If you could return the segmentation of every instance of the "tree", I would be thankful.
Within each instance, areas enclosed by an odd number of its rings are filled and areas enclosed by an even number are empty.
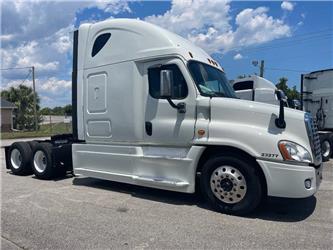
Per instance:
[[[27,129],[29,130],[35,128],[34,109],[34,93],[32,88],[21,84],[17,87],[11,87],[7,90],[1,91],[1,97],[15,104],[17,108],[14,110],[16,127],[19,129]],[[38,112],[39,108],[40,98],[36,92],[36,107]],[[38,115],[37,119],[39,123],[42,120],[40,115]]]
[[[69,105],[64,106],[64,114],[68,116],[71,116],[72,114],[72,105],[69,104]]]
[[[281,90],[287,95],[288,93],[289,88],[287,84],[288,79],[284,77],[283,77],[279,79],[279,83],[276,84],[276,87]]]
[[[52,110],[52,114],[55,115],[64,115],[64,111],[62,107],[58,106],[54,107]]]
[[[300,93],[297,91],[296,86],[295,87],[294,85],[292,89],[289,89],[289,94],[288,98],[292,99],[296,99],[299,100],[300,98]]]
[[[48,107],[44,107],[46,108],[42,108],[40,112],[41,115],[51,115],[52,113],[52,109]]]
[[[57,106],[53,108],[45,107],[41,109],[40,114],[43,115],[64,115],[71,116],[72,114],[72,106],[73,105],[69,104],[63,107]]]
[[[276,84],[276,87],[284,92],[288,99],[288,102],[290,107],[294,107],[294,105],[295,105],[293,100],[300,100],[300,94],[297,90],[296,86],[294,86],[291,88],[289,88],[287,83],[288,79],[284,77],[283,77],[279,79],[279,83]]]

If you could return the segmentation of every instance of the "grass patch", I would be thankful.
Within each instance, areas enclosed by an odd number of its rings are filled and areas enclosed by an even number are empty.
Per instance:
[[[40,125],[40,129],[37,131],[30,131],[10,132],[1,132],[1,139],[14,139],[20,138],[41,137],[47,137],[58,134],[68,133],[72,133],[72,128],[71,124],[65,123],[58,123],[56,124],[50,124]]]

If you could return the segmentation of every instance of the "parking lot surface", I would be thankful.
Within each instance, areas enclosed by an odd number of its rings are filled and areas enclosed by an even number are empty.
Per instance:
[[[223,248],[254,249],[332,249],[333,241],[333,161],[324,164],[323,181],[317,195],[306,199],[270,199],[254,213],[245,217],[238,217],[221,214],[210,210],[198,194],[185,194],[140,187],[84,177],[74,178],[70,177],[49,181],[38,180],[32,176],[14,176],[5,167],[4,152],[1,148],[1,223],[2,249],[144,249],[154,248],[165,249],[181,248],[186,249],[219,249]],[[12,141],[2,141],[3,146]]]

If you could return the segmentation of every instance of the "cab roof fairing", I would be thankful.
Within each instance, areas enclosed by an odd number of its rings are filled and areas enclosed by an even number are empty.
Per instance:
[[[131,60],[135,60],[152,57],[175,54],[180,54],[186,61],[193,60],[200,61],[223,70],[215,60],[202,49],[196,46],[191,42],[176,34],[150,23],[135,19],[112,19],[92,24],[84,24],[80,26],[79,33],[82,33],[87,36],[86,43],[85,63],[84,68],[95,67],[104,64],[106,60],[108,64]],[[90,55],[90,51],[97,36],[105,32],[111,32],[110,46],[103,51],[104,55],[100,55],[100,58],[95,58],[100,60],[94,60]]]

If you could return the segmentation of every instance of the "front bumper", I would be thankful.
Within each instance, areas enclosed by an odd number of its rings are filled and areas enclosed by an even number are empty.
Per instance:
[[[322,179],[322,163],[319,168],[315,168],[311,166],[295,165],[261,160],[257,160],[263,171],[266,179],[267,187],[267,192],[268,196],[282,197],[289,198],[301,198],[308,197],[316,193],[318,189]],[[305,185],[305,180],[309,180],[307,179],[311,180],[311,187],[306,189]]]

